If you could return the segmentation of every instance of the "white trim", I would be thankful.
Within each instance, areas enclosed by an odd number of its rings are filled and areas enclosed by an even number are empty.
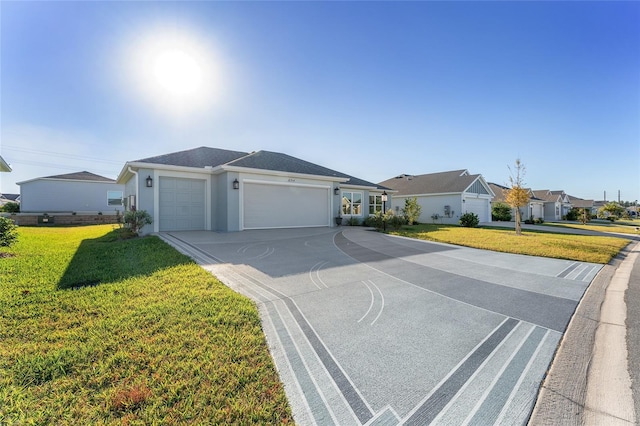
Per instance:
[[[43,181],[50,181],[73,182],[92,183],[99,184],[108,184],[110,185],[119,184],[116,180],[104,181],[91,180],[79,179],[70,179],[58,178],[38,177],[40,178],[35,178],[19,182],[16,182],[16,185],[20,185],[33,182],[42,180]]]

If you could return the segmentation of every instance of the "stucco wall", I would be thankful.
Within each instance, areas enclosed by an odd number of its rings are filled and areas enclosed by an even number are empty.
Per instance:
[[[452,194],[450,195],[444,195],[422,196],[416,197],[419,205],[422,207],[420,216],[417,222],[424,223],[433,223],[458,224],[461,212],[461,198],[460,194]],[[399,211],[403,210],[406,198],[414,198],[412,197],[393,197],[393,205],[398,207]],[[451,213],[448,218],[445,214],[445,206],[449,205]],[[438,219],[433,219],[431,215],[438,214]]]
[[[109,205],[107,201],[107,191],[124,191],[124,185],[113,183],[64,180],[48,180],[40,179],[20,184],[21,196],[21,212],[63,212],[86,211],[112,212],[116,210],[123,211],[123,205]]]

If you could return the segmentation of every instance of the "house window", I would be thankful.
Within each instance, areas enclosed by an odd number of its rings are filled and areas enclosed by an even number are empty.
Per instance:
[[[369,195],[369,214],[372,215],[376,214],[378,212],[382,211],[383,206],[382,201],[382,196],[380,195]]]
[[[123,205],[123,192],[121,191],[107,191],[107,197],[108,205],[111,206],[119,206]]]
[[[347,215],[358,216],[362,216],[362,202],[363,194],[360,192],[342,192],[342,214]]]

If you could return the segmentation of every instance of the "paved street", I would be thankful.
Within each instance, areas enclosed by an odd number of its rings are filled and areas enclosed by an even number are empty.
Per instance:
[[[254,299],[259,306],[267,339],[299,424],[526,424],[539,387],[567,324],[587,286],[602,265],[506,254],[388,236],[357,227],[344,227],[338,230],[323,228],[253,231],[225,234],[206,232],[175,232],[161,236],[192,257],[234,289]]]

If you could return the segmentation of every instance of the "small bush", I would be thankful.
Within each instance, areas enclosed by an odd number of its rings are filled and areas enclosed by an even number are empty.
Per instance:
[[[511,208],[508,204],[499,202],[492,206],[492,220],[497,221],[511,221],[512,217]]]
[[[479,217],[474,213],[465,213],[460,217],[460,221],[459,222],[461,226],[468,227],[477,227],[479,224]]]
[[[4,217],[0,217],[0,247],[8,247],[17,241],[18,237],[17,226],[13,220]]]
[[[539,224],[540,224],[544,223],[544,219],[542,218],[536,218],[534,222],[534,223]]]
[[[386,218],[389,228],[390,228],[396,231],[400,229],[406,222],[406,221],[404,217],[399,215],[395,215],[391,209],[387,213]]]
[[[366,227],[376,227],[376,220],[375,216],[368,216],[363,220],[362,225]]]
[[[577,221],[580,213],[579,209],[574,207],[575,208],[570,209],[567,214],[566,216],[566,220],[571,221]]]
[[[132,210],[128,211],[124,214],[124,222],[126,227],[134,234],[138,235],[142,228],[147,224],[152,224],[152,218],[146,210]]]

